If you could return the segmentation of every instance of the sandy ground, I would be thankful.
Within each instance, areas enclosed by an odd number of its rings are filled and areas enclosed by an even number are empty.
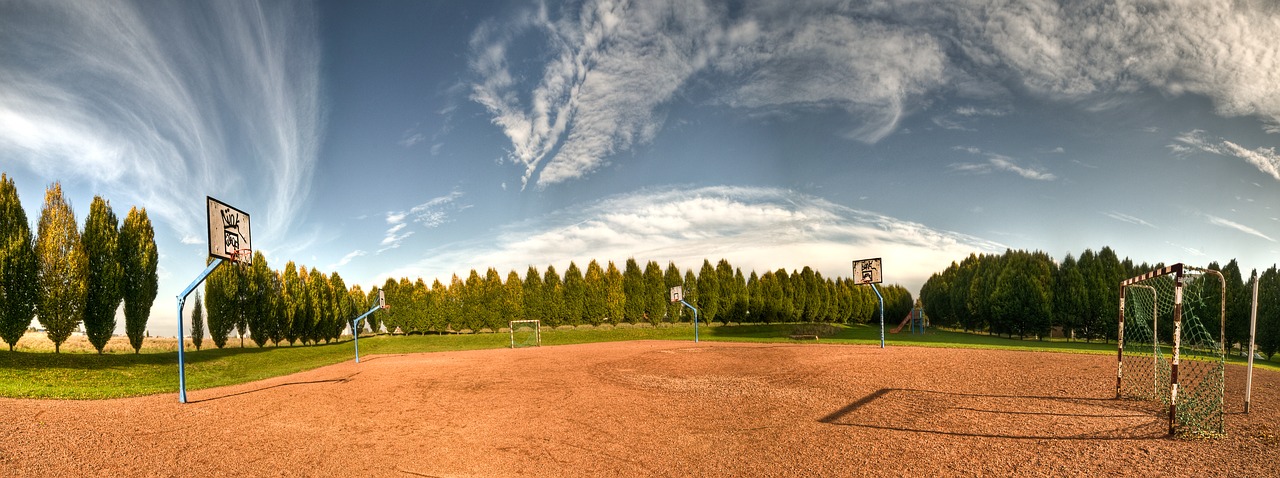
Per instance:
[[[809,344],[747,344],[642,341],[522,349],[379,356],[250,384],[190,392],[191,404],[178,404],[176,393],[140,398],[97,401],[0,400],[0,468],[5,476],[216,476],[237,474],[255,476],[850,476],[854,475],[1037,476],[1280,476],[1280,373],[1256,371],[1251,415],[1242,414],[1243,368],[1228,369],[1228,437],[1215,440],[1168,439],[1167,422],[1155,404],[1114,400],[1114,356],[1049,353]]]

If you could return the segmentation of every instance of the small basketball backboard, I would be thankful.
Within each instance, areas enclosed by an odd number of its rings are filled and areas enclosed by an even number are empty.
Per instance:
[[[882,282],[882,267],[881,258],[873,258],[853,261],[853,281],[857,284],[878,284]]]
[[[378,306],[383,309],[388,308],[385,301],[385,291],[379,289],[378,300]]]
[[[683,298],[682,286],[675,286],[670,289],[670,299],[672,303],[681,302]]]
[[[207,197],[207,211],[209,242],[209,256],[229,261],[250,262],[252,253],[250,221],[250,215],[211,197]]]

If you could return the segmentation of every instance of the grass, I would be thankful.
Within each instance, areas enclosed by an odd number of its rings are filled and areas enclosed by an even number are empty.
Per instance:
[[[131,348],[121,352],[98,355],[93,349],[64,344],[62,354],[52,354],[52,345],[22,347],[16,352],[0,351],[0,397],[74,399],[103,399],[176,392],[178,388],[176,339],[148,339],[141,354],[133,354]],[[189,345],[185,354],[188,390],[239,384],[302,371],[354,359],[353,343],[346,340],[332,344],[308,346],[206,348],[195,352]],[[787,336],[798,333],[822,335],[818,344],[879,344],[879,326],[859,325],[826,327],[798,324],[704,326],[698,331],[701,341],[763,342],[793,342]],[[1115,354],[1115,344],[1023,340],[934,329],[925,335],[903,333],[886,335],[887,345]],[[360,338],[361,356],[500,348],[509,346],[508,334],[384,336]],[[553,330],[543,327],[542,345],[558,345],[637,340],[693,340],[693,328],[686,324],[673,326],[634,326]],[[1257,361],[1258,368],[1280,371],[1280,363]],[[238,344],[238,339],[231,339],[228,344]],[[1245,363],[1234,357],[1231,362]]]

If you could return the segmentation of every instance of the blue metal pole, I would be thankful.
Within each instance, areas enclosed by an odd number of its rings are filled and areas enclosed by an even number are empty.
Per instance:
[[[693,323],[695,331],[695,343],[699,342],[698,329],[698,310],[688,303],[681,299],[680,302],[694,312],[694,318]]]
[[[884,301],[883,297],[876,287],[874,283],[871,284],[873,290],[879,298],[880,308],[880,342],[881,348],[885,348],[885,338],[884,315]]]
[[[185,387],[185,374],[183,316],[183,311],[186,297],[201,283],[207,278],[207,276],[224,261],[220,258],[215,258],[199,276],[177,296],[178,346],[179,374],[179,393],[180,403],[187,403],[187,399]]]
[[[359,364],[358,335],[358,326],[360,321],[380,308],[380,307],[376,305],[368,311],[354,319],[352,319],[352,329],[355,345],[355,362]]]

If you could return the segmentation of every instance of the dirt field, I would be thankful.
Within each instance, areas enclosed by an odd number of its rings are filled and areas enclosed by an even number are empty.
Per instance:
[[[650,341],[376,357],[251,384],[190,392],[191,404],[178,404],[176,393],[142,398],[83,402],[0,399],[0,468],[8,476],[178,476],[249,475],[374,476],[851,476],[855,475],[1038,476],[1280,476],[1280,374],[1260,370],[1255,376],[1253,414],[1242,413],[1243,368],[1228,369],[1228,439],[1182,440],[1165,438],[1167,423],[1155,405],[1114,400],[1114,356],[869,346],[660,342]]]

